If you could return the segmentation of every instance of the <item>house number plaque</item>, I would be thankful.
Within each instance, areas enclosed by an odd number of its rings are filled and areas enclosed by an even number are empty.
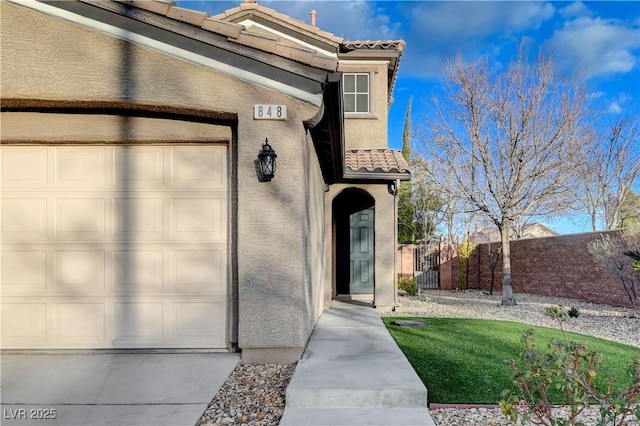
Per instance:
[[[287,112],[286,105],[254,104],[254,120],[286,120],[287,116]]]

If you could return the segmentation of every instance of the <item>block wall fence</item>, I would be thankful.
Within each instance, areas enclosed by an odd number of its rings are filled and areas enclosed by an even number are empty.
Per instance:
[[[401,276],[411,278],[414,276],[414,251],[417,245],[411,244],[400,244],[397,249],[397,259],[396,263],[398,276]]]
[[[546,296],[571,298],[591,302],[619,306],[632,307],[621,285],[603,270],[588,251],[588,243],[606,234],[615,234],[620,231],[607,231],[517,240],[511,241],[511,256],[512,276],[516,298],[518,293],[528,293]],[[469,288],[489,291],[491,279],[488,244],[481,244],[476,247],[469,260]],[[447,257],[443,252],[440,273],[440,288],[444,290],[452,290],[461,288],[458,269],[458,257],[453,253]],[[494,291],[501,291],[502,269],[501,257],[495,269]],[[493,243],[493,253],[498,248],[500,243]]]

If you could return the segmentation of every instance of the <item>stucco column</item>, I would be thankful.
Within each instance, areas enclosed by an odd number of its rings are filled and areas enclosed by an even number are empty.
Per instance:
[[[301,125],[302,119],[296,119],[292,101],[288,100],[290,119],[284,122],[254,121],[248,107],[239,114],[237,174],[238,190],[237,244],[238,262],[238,344],[243,352],[242,362],[294,362],[299,359],[314,324],[313,304],[308,298],[310,253],[309,244],[309,205],[306,185],[308,181],[305,161],[307,145]],[[275,176],[270,182],[259,182],[255,162],[266,136],[278,156]]]
[[[366,188],[375,199],[375,217],[374,221],[375,243],[375,281],[374,304],[378,310],[391,310],[395,305],[395,281],[396,233],[394,232],[395,226],[395,207],[394,196],[389,193],[387,185],[370,185]]]

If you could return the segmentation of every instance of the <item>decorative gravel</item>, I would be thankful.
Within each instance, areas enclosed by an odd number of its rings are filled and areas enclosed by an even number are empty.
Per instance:
[[[500,292],[493,295],[478,291],[449,291],[431,290],[413,297],[399,297],[400,307],[388,316],[415,316],[461,318],[479,318],[515,321],[538,326],[557,327],[557,323],[544,315],[545,308],[559,304],[580,309],[579,316],[564,323],[565,330],[591,335],[635,346],[640,348],[640,319],[634,318],[632,309],[596,304],[569,299],[555,298],[525,294],[516,294],[517,306],[502,307]],[[197,426],[222,425],[277,426],[284,412],[286,388],[294,372],[295,364],[286,365],[272,364],[239,364],[215,397],[200,420]],[[431,414],[437,426],[507,426],[511,424],[498,408],[440,408],[431,410]],[[596,408],[584,411],[582,420],[586,426],[596,426],[598,415]],[[640,426],[640,422],[630,422],[628,426]]]
[[[431,290],[412,297],[399,297],[400,306],[397,311],[386,315],[395,316],[415,316],[461,318],[476,318],[515,321],[537,326],[558,327],[557,322],[546,316],[544,311],[547,307],[560,304],[568,308],[575,307],[579,309],[579,316],[564,322],[563,326],[565,330],[594,336],[630,345],[640,347],[640,318],[633,318],[633,309],[584,302],[576,300],[527,294],[515,294],[517,306],[501,306],[501,293],[490,294],[478,290],[456,291]]]
[[[501,413],[499,408],[481,408],[461,409],[447,408],[443,409],[430,410],[431,415],[436,425],[441,426],[513,426],[509,419]],[[586,426],[596,426],[600,418],[597,407],[588,407],[578,416],[577,420],[581,422]],[[568,414],[567,410],[560,408],[553,409],[555,416],[568,419]],[[638,426],[640,423],[627,417],[625,425],[629,426]],[[532,423],[527,423],[526,426],[532,426]]]
[[[295,369],[295,364],[282,365],[278,364],[239,364],[223,385],[199,421],[198,426],[223,425],[272,426],[278,425],[285,408],[285,391]]]

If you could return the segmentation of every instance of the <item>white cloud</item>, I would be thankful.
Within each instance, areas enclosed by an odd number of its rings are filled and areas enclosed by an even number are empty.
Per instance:
[[[560,10],[560,14],[561,14],[563,18],[568,19],[579,17],[591,17],[592,13],[590,9],[581,1],[577,1],[572,3],[568,6]]]
[[[616,19],[607,19],[582,17],[572,21],[566,22],[562,28],[555,31],[550,42],[553,54],[560,64],[585,71],[590,76],[603,76],[629,72],[637,66],[639,61],[637,51],[640,47],[640,28],[634,27]]]
[[[471,37],[485,36],[501,32],[511,33],[531,28],[538,28],[544,20],[549,19],[553,14],[555,9],[550,3],[542,2],[416,2],[412,15],[412,33],[424,34],[436,37],[433,41],[457,39],[467,39]]]
[[[551,3],[539,1],[533,2],[424,2],[407,2],[411,8],[406,15],[411,24],[407,37],[407,54],[402,68],[410,74],[426,77],[441,77],[447,58],[451,58],[458,54],[482,54],[497,55],[507,42],[509,51],[517,46],[526,31],[538,29],[544,22],[554,16],[555,10]]]
[[[610,113],[618,114],[622,112],[623,110],[623,108],[616,102],[612,102],[609,106],[607,110]]]
[[[623,92],[619,92],[616,96],[607,100],[608,104],[607,111],[611,113],[619,114],[626,110],[626,107],[633,98],[627,93]]]

